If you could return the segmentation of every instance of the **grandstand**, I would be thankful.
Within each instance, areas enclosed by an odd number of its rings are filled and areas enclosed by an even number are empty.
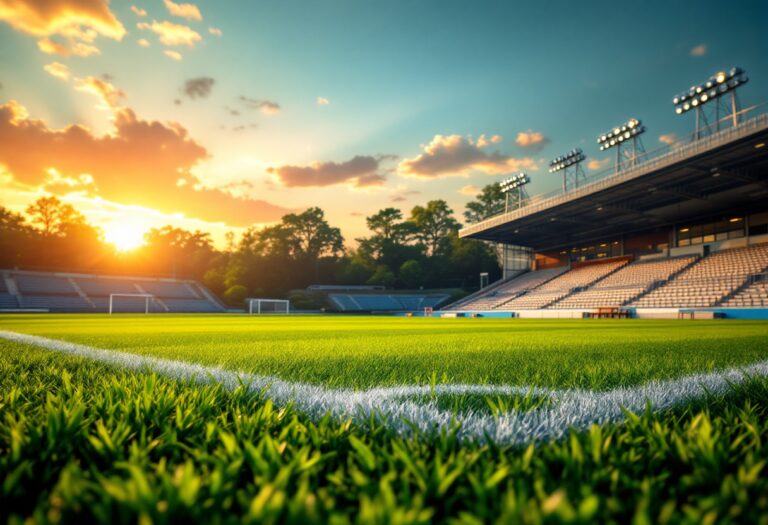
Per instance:
[[[101,276],[84,274],[35,272],[14,270],[0,270],[0,310],[66,312],[107,312],[110,294],[147,294],[153,296],[149,311],[158,312],[224,312],[225,308],[212,293],[200,284],[193,281],[131,277]],[[115,312],[145,312],[145,299],[141,297],[115,297]]]
[[[648,153],[588,177],[580,175],[579,183],[544,195],[529,197],[507,211],[461,229],[460,237],[496,243],[517,257],[503,260],[505,279],[443,309],[447,311],[558,317],[570,311],[575,318],[605,308],[621,308],[635,316],[674,316],[683,309],[706,309],[740,317],[767,317],[768,295],[768,113],[746,118],[746,110],[726,120],[728,124]],[[521,263],[520,253],[532,253]]]
[[[436,308],[446,303],[450,296],[443,293],[433,293],[407,294],[351,292],[347,293],[328,293],[328,300],[333,310],[346,313],[367,312],[421,311],[426,308]]]

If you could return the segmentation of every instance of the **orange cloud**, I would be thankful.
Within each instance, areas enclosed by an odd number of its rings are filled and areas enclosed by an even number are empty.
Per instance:
[[[144,17],[147,16],[147,11],[134,5],[133,4],[130,8],[133,13],[140,17]]]
[[[165,5],[171,15],[189,20],[202,21],[202,17],[198,7],[196,5],[187,3],[183,4],[177,4],[170,0],[164,0]]]
[[[662,134],[659,138],[658,140],[662,143],[669,145],[671,145],[675,143],[678,139],[676,135],[672,133],[670,134]]]
[[[114,113],[114,129],[108,135],[96,136],[80,125],[72,125],[60,130],[51,129],[44,121],[29,118],[24,107],[13,101],[0,106],[0,162],[13,177],[15,183],[66,193],[78,191],[124,205],[141,205],[166,213],[183,213],[189,216],[210,221],[224,221],[237,226],[276,220],[289,210],[263,201],[236,197],[222,190],[204,187],[190,170],[209,157],[207,150],[187,135],[187,130],[179,124],[142,120],[129,108],[115,108]],[[179,178],[187,182],[181,186],[177,185]]]
[[[690,55],[695,57],[699,57],[704,56],[707,52],[707,46],[704,44],[699,44],[691,49],[690,51]]]
[[[97,52],[92,43],[99,35],[120,41],[127,31],[109,8],[109,0],[54,0],[36,1],[0,0],[0,20],[5,21],[17,30],[39,37],[38,46],[42,51],[50,54],[88,56]],[[62,37],[66,43],[57,42],[51,39],[54,36]]]
[[[75,56],[86,57],[100,54],[100,50],[93,45],[75,41],[70,41],[66,44],[61,43],[48,38],[43,38],[38,41],[38,49],[44,53],[54,55],[65,56]]]
[[[550,141],[543,133],[530,130],[518,133],[515,142],[519,147],[531,149],[535,151],[541,150],[544,146],[550,142]]]
[[[95,77],[90,76],[83,79],[77,78],[75,86],[76,89],[84,92],[91,93],[101,100],[102,104],[97,108],[111,110],[117,108],[120,104],[121,100],[126,97],[125,93],[106,81]]]
[[[151,44],[150,43],[147,39],[142,38],[137,41],[137,44],[142,47],[146,48],[150,47]]]
[[[457,193],[468,196],[473,197],[481,193],[482,190],[478,187],[470,184],[471,185],[466,185],[459,189]]]
[[[482,136],[478,141],[458,135],[435,135],[432,141],[424,147],[422,153],[411,159],[405,159],[399,163],[398,171],[402,175],[423,178],[436,178],[450,176],[466,176],[472,171],[478,171],[488,174],[500,174],[525,169],[537,169],[536,162],[530,158],[523,158],[519,159],[496,152],[486,152],[484,148],[488,145],[488,140]]]
[[[43,69],[47,72],[54,77],[65,81],[69,79],[70,73],[69,68],[64,64],[58,62],[54,62],[44,66]]]
[[[594,171],[599,170],[607,166],[611,160],[609,157],[604,159],[590,159],[587,163],[587,169]]]
[[[202,40],[201,35],[194,30],[187,26],[166,21],[160,22],[154,21],[150,24],[145,22],[141,22],[137,24],[138,28],[144,30],[150,30],[158,35],[160,42],[168,46],[183,46],[194,47],[194,45]]]
[[[317,99],[317,104],[321,106],[325,106],[330,105],[330,100],[327,98],[320,96],[318,96]]]
[[[286,187],[316,187],[327,186],[344,183],[353,183],[356,187],[379,186],[385,181],[385,176],[379,173],[380,159],[370,156],[356,156],[350,160],[342,163],[330,162],[317,162],[307,166],[295,166],[289,165],[268,168],[267,172],[275,175]]]

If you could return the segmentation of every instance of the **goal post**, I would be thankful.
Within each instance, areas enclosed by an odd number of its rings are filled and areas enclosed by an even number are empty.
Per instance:
[[[248,314],[290,314],[290,300],[260,298],[248,298]]]
[[[147,314],[149,313],[150,301],[154,301],[154,295],[150,294],[128,293],[112,293],[109,295],[109,299],[108,310],[110,315],[113,314],[114,306],[114,299],[122,297],[127,298],[144,298],[144,313]]]

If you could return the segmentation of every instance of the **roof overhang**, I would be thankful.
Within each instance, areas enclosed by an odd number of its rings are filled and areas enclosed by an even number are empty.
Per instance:
[[[607,176],[566,193],[543,199],[531,199],[526,206],[462,228],[460,237],[485,240],[530,247],[539,250],[553,249],[637,231],[651,230],[709,215],[747,210],[766,205],[768,194],[768,146],[755,147],[768,141],[768,114],[761,114],[739,125],[683,146],[631,168]]]

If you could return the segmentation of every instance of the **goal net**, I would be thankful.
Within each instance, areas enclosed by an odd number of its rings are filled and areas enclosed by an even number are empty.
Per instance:
[[[108,309],[109,314],[118,313],[143,313],[147,314],[152,311],[156,311],[155,304],[155,298],[153,294],[113,293],[109,295]]]
[[[248,310],[249,314],[286,314],[290,313],[290,302],[287,300],[274,299],[256,298],[247,298],[248,306]]]

